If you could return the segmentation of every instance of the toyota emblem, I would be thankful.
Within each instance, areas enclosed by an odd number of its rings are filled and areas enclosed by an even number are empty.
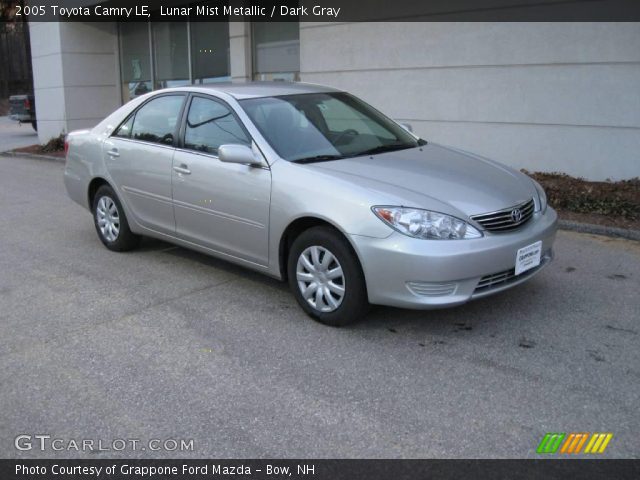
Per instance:
[[[514,223],[517,223],[521,221],[522,219],[522,213],[520,209],[518,208],[514,209],[513,209],[511,213],[511,217]]]

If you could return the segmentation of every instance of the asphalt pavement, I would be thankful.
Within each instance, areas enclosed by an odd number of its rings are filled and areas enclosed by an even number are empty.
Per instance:
[[[98,241],[90,214],[69,200],[62,184],[62,163],[0,156],[0,419],[0,458],[190,457],[491,458],[537,458],[536,447],[547,432],[612,432],[613,438],[602,458],[638,458],[640,454],[640,297],[640,242],[559,231],[555,262],[528,283],[504,293],[449,310],[419,312],[375,306],[365,322],[341,330],[314,323],[297,306],[286,285],[219,260],[153,240],[145,241],[139,250],[124,254],[110,252]],[[193,440],[192,451],[78,451],[68,448],[70,440],[98,439],[111,448],[115,439]],[[18,435],[49,435],[62,440],[63,451],[15,448]]]

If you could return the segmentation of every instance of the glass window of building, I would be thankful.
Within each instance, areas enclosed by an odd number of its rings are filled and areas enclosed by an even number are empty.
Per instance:
[[[231,80],[230,69],[230,55],[229,22],[157,22],[155,23],[122,23],[119,27],[120,63],[123,103],[156,89],[188,85],[192,83],[204,84]]]
[[[187,26],[186,22],[158,22],[152,24],[152,31],[155,73],[154,77],[155,89],[181,86],[190,84],[189,69],[188,43]]]
[[[252,27],[253,57],[253,64],[254,80],[273,80],[280,79],[293,81],[299,79],[300,59],[299,36],[299,22],[253,22]]]
[[[203,84],[231,80],[230,71],[230,56],[229,33],[229,26],[228,22],[194,22],[190,24],[191,38],[191,55],[193,83]]]
[[[121,23],[119,35],[120,39],[120,59],[123,103],[152,90],[151,75],[151,62],[149,38],[149,23]]]

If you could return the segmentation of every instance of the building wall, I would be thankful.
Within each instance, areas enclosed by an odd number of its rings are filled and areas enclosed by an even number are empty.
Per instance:
[[[560,171],[594,180],[640,177],[640,23],[391,23],[302,23],[300,32],[302,81],[326,84],[349,90],[399,120],[411,123],[418,134],[434,142],[451,145],[479,153],[515,167],[538,171]]]
[[[302,81],[317,82],[349,90],[400,121],[411,123],[418,134],[429,140],[473,151],[518,168],[534,171],[559,171],[595,180],[640,177],[640,23],[390,23],[300,23],[300,74]],[[120,105],[117,27],[112,23],[62,23],[31,23],[32,57],[40,142],[45,142],[64,131],[91,127]],[[247,22],[230,23],[231,76],[236,81],[251,80],[251,28]]]
[[[230,54],[230,69],[231,77],[233,82],[246,82],[251,80],[251,45],[250,24],[247,22],[229,22]]]
[[[36,110],[39,140],[42,144],[63,132],[90,127],[96,124],[120,105],[118,90],[117,39],[115,23],[91,23],[52,22],[48,23],[32,23],[30,29]]]
[[[60,46],[60,23],[40,23],[30,22],[30,39],[31,43],[34,90],[36,105],[36,114],[38,122],[38,134],[40,142],[43,143],[50,138],[56,136],[65,129],[64,114],[64,85],[62,69],[62,56]]]

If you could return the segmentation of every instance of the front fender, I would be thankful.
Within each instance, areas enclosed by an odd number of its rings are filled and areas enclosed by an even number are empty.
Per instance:
[[[342,232],[349,241],[350,235],[356,235],[382,239],[390,236],[394,231],[377,218],[370,209],[375,204],[376,198],[375,193],[349,182],[303,166],[282,161],[272,164],[272,189],[270,211],[269,254],[270,273],[279,277],[279,247],[283,234],[291,223],[300,218],[316,218],[334,226],[338,230]]]

